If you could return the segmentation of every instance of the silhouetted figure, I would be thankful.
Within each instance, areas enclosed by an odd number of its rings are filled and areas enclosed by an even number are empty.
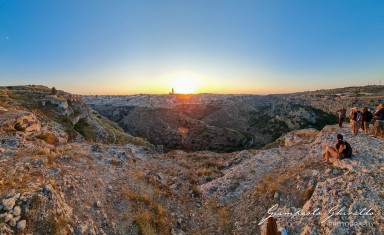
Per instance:
[[[371,113],[367,107],[366,107],[362,109],[363,125],[364,132],[367,136],[368,135],[370,134],[370,130],[369,125],[370,124],[373,117],[372,113]]]
[[[352,133],[356,135],[358,133],[357,116],[357,109],[358,108],[354,107],[351,112],[350,117],[349,115],[351,128],[352,129]]]
[[[383,138],[384,130],[384,104],[379,104],[376,111],[373,115],[375,119],[374,126],[374,136],[372,137],[376,138],[379,134],[380,133],[381,138]]]
[[[342,127],[342,124],[346,116],[346,111],[345,107],[341,107],[343,108],[337,111],[339,120],[339,127]]]

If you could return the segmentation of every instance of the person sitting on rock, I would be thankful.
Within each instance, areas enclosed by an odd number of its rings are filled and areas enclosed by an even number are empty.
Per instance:
[[[340,133],[339,135],[338,133],[337,138],[338,141],[334,147],[330,146],[327,146],[325,150],[325,158],[324,162],[329,164],[332,163],[328,160],[331,156],[337,159],[339,159],[350,158],[352,155],[352,149],[349,143],[343,140],[343,137]]]

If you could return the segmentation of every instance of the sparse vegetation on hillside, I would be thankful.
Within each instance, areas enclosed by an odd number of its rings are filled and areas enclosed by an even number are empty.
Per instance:
[[[83,103],[79,98],[64,92],[60,92],[60,97],[52,97],[53,94],[58,95],[59,91],[54,88],[50,89],[45,86],[30,86],[0,87],[0,91],[7,94],[8,99],[3,103],[0,96],[0,105],[9,106],[6,102],[17,102],[12,107],[16,109],[28,111],[37,114],[44,123],[48,123],[53,122],[63,127],[68,137],[68,141],[76,141],[80,134],[86,141],[93,141],[108,144],[132,144],[146,146],[152,148],[152,145],[142,139],[125,133],[120,127],[108,120],[102,117]],[[52,131],[48,131],[36,136],[40,139],[52,144],[58,144],[58,139]],[[81,118],[74,124],[74,121],[79,117]]]
[[[118,126],[86,106],[79,100],[60,91],[60,97],[52,97],[48,88],[41,97],[23,103],[23,87],[8,89],[0,89],[0,170],[0,233],[11,234],[260,234],[259,222],[268,215],[268,209],[277,203],[283,212],[310,211],[315,207],[327,212],[334,206],[361,208],[372,207],[375,212],[383,210],[380,200],[383,192],[381,183],[383,163],[381,139],[369,138],[364,135],[351,135],[349,128],[340,128],[336,125],[326,127],[320,131],[312,129],[298,130],[286,134],[261,150],[252,149],[229,153],[172,151],[164,153],[155,152],[143,145],[121,144],[125,141],[134,143]],[[255,122],[264,115],[269,117],[267,124],[276,132],[284,132],[277,127],[291,128],[300,122],[313,121],[313,109],[304,110],[306,106],[295,108],[290,108],[290,112],[274,113],[262,112],[254,113]],[[290,218],[278,218],[280,225],[286,228],[289,234],[305,233],[310,228],[322,235],[339,232],[326,224],[320,226],[318,217],[312,216],[304,217],[298,216]],[[331,158],[333,165],[323,164],[321,158],[325,146],[333,144],[336,133],[340,133],[353,144],[354,152],[352,159],[337,160]],[[348,233],[362,233],[379,234],[383,229],[380,214],[371,216],[357,216],[332,217],[337,222],[345,219],[360,222],[368,221],[372,226],[362,228],[349,226]],[[20,92],[18,100],[7,95],[15,91]],[[67,140],[69,131],[74,132],[71,141]],[[23,106],[28,103],[36,103],[35,107]],[[266,126],[254,124],[262,130]],[[96,140],[90,135],[99,135]],[[37,86],[30,89],[44,89]],[[241,113],[249,119],[248,113]]]

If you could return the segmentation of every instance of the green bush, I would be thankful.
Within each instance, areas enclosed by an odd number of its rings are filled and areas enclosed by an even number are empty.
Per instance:
[[[85,118],[80,118],[78,122],[74,125],[74,129],[84,137],[87,139],[86,137],[86,133],[87,129],[89,126],[89,125],[86,120]]]

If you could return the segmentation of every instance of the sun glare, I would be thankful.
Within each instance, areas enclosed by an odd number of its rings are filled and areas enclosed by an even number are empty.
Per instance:
[[[190,78],[178,78],[173,81],[173,85],[174,91],[175,93],[184,94],[190,94],[195,92],[197,88],[196,81]]]

